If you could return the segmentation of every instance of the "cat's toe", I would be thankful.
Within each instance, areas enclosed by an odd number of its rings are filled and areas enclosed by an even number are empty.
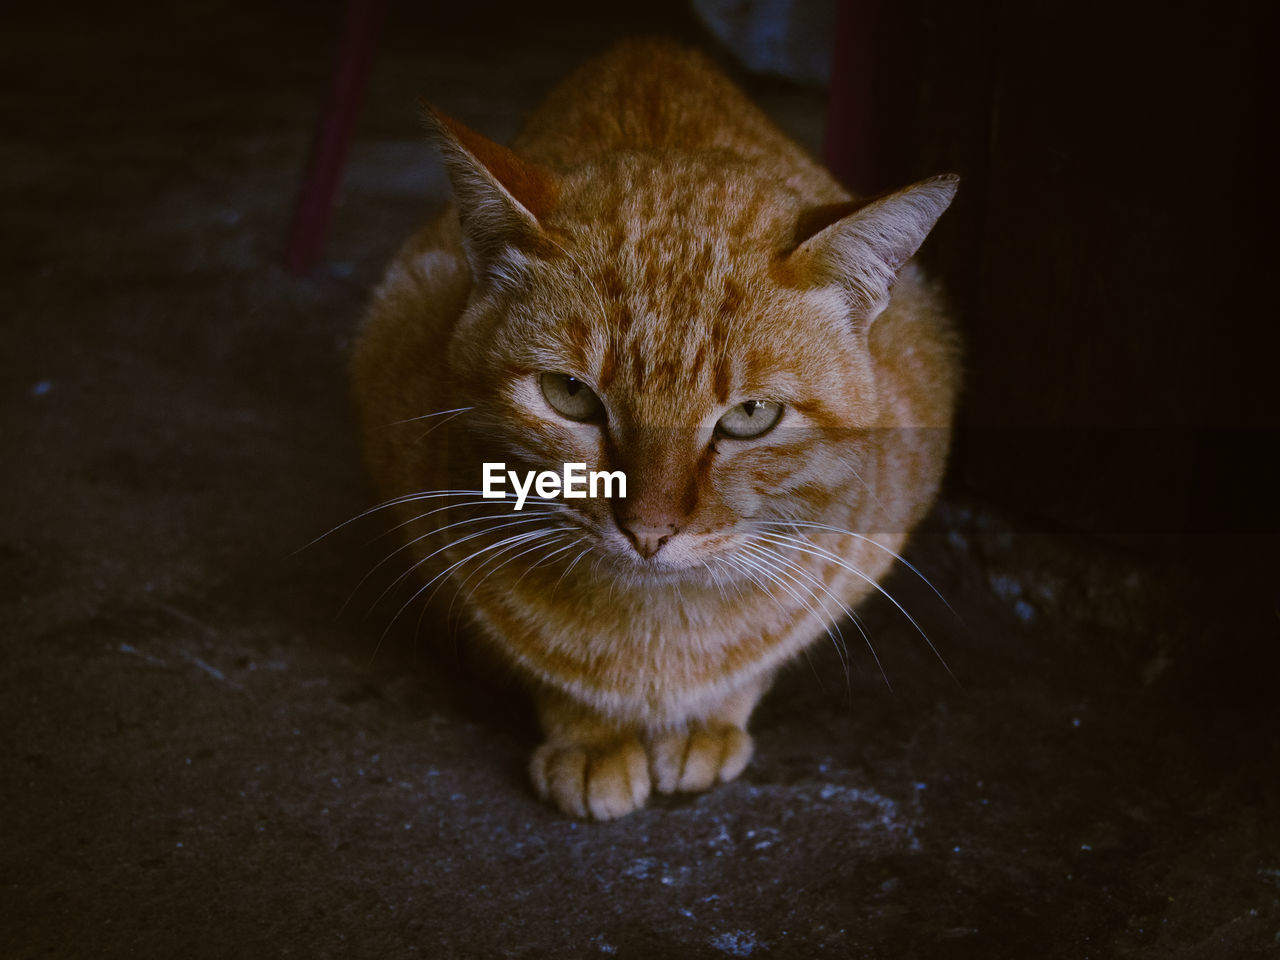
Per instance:
[[[534,753],[530,766],[531,778],[540,796],[553,802],[563,811],[574,816],[602,820],[614,819],[643,806],[650,792],[650,779],[646,754],[639,740],[632,739],[604,746],[588,746],[579,744],[545,743]]]
[[[650,742],[650,773],[656,789],[661,793],[705,791],[718,782],[727,782],[737,777],[749,762],[753,751],[753,741],[746,731],[737,726],[720,725],[683,733],[666,733],[653,738]]]

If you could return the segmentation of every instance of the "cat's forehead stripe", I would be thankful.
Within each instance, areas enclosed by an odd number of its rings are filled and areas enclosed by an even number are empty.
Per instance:
[[[594,266],[591,283],[605,303],[603,322],[607,342],[595,357],[595,378],[600,389],[607,390],[623,375],[629,388],[643,392],[679,389],[714,397],[716,403],[727,403],[732,388],[733,370],[728,353],[734,327],[739,324],[750,302],[746,286],[735,277],[736,272],[759,268],[758,263],[740,264],[741,254],[724,234],[723,225],[714,230],[691,232],[641,218],[621,217],[604,236],[604,244],[590,260]],[[644,205],[645,198],[632,198],[632,205]],[[747,210],[747,220],[758,214]]]
[[[617,351],[611,340],[606,342],[600,356],[598,371],[596,377],[598,389],[603,392],[607,391],[614,381],[617,371]]]

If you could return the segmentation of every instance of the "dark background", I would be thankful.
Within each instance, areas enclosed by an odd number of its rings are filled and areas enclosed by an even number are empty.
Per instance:
[[[1275,472],[1275,314],[1270,298],[1269,12],[1263,4],[851,4],[853,56],[838,60],[832,92],[742,73],[682,5],[393,4],[387,15],[325,256],[305,277],[281,269],[285,234],[337,45],[341,5],[212,0],[171,5],[29,5],[5,14],[0,36],[0,273],[7,295],[0,345],[0,956],[439,956],[1272,957],[1280,946]],[[407,621],[384,634],[398,604],[375,601],[395,572],[360,580],[390,549],[377,515],[294,552],[375,501],[359,465],[345,382],[346,353],[362,304],[396,247],[447,189],[417,130],[418,95],[501,141],[560,76],[615,37],[662,31],[711,50],[782,127],[818,154],[831,137],[828,112],[845,118],[841,173],[870,193],[947,169],[963,175],[962,192],[921,255],[946,284],[966,336],[963,424],[946,494],[907,556],[954,607],[954,615],[905,567],[886,582],[946,658],[950,674],[888,600],[863,610],[884,674],[852,628],[843,654],[824,640],[782,677],[753,720],[758,756],[741,780],[703,796],[662,800],[614,825],[575,825],[532,797],[523,768],[537,737],[519,694],[467,670],[465,635]]]
[[[850,93],[839,101],[866,133],[834,144],[845,180],[872,192],[945,168],[962,172],[964,188],[934,239],[929,256],[945,279],[964,323],[970,370],[955,479],[1027,516],[1097,533],[1278,532],[1273,492],[1279,480],[1268,453],[1276,444],[1277,391],[1271,371],[1279,342],[1269,290],[1275,202],[1265,184],[1263,147],[1274,106],[1262,63],[1272,21],[1264,5],[917,3],[844,6],[850,21],[874,12],[872,35],[857,34],[858,65],[837,64],[836,81]]]

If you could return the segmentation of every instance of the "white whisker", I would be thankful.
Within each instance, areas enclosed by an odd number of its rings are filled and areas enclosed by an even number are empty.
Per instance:
[[[400,607],[387,625],[379,639],[379,646],[402,615],[426,590],[439,582],[450,573],[459,567],[481,555],[503,547],[512,542],[526,542],[530,539],[548,535],[548,531],[539,530],[518,534],[472,552],[439,572],[425,583]],[[435,595],[433,590],[426,603]]]
[[[771,590],[763,583],[747,568],[738,563],[736,556],[727,558],[719,556],[712,558],[749,579],[753,583],[775,603],[783,613],[789,616],[790,612]]]
[[[762,526],[776,526],[817,529],[850,536],[876,547],[893,557],[918,577],[937,597],[953,615],[960,619],[959,615],[933,583],[914,565],[898,553],[885,546],[869,536],[849,530],[826,524],[800,521],[755,521]]]
[[[506,528],[544,520],[544,515],[532,515],[511,519],[500,515],[475,519],[489,521],[506,521],[456,539],[420,558],[401,574],[379,595],[370,608],[369,613],[396,587],[430,559],[461,544]],[[444,528],[433,530],[398,548],[395,554],[419,541],[434,535]]]
[[[707,561],[699,559],[701,565],[706,571],[713,584],[715,585],[721,598],[724,603],[728,603],[728,596],[723,584],[716,572]]]
[[[884,596],[907,618],[954,680],[954,674],[944,658],[919,624],[896,599],[871,577],[847,563],[838,555],[822,549],[808,541],[798,538],[775,534],[763,534],[760,538],[789,549],[799,550],[829,560],[857,576]]]
[[[861,634],[888,689],[892,692],[892,686],[866,629],[857,613],[829,589],[823,581],[797,563],[786,558],[778,551],[760,544],[753,544],[752,548],[764,552],[776,561],[785,565],[813,583],[837,604],[847,615]],[[840,651],[846,674],[846,688],[852,696],[849,686],[849,676],[850,662],[847,655],[847,650]]]
[[[482,496],[483,491],[477,490],[442,490],[419,492],[392,498],[372,507],[337,525],[295,550],[290,556],[294,556],[336,532],[355,522],[382,510],[406,503],[435,498],[461,495]]]
[[[512,562],[529,553],[542,548],[555,539],[564,535],[566,531],[561,528],[549,528],[547,541],[535,540],[532,546],[504,559],[486,573],[468,592],[465,602],[469,602],[471,597],[479,587],[499,570]],[[505,553],[522,545],[518,542],[488,558],[459,583],[446,615],[446,622],[452,618],[453,609],[462,590],[471,579],[488,565]],[[524,577],[524,572],[509,589],[514,590],[515,585]]]
[[[756,561],[745,557],[740,552],[732,558],[739,563],[753,568],[768,580],[776,583],[822,623],[825,625],[826,632],[834,644],[838,647],[840,642],[835,631],[833,620],[824,607],[821,612],[816,611],[811,604],[778,575]],[[807,593],[816,601],[818,597],[805,587]]]
[[[578,553],[563,572],[553,588],[551,595],[553,599],[564,580],[584,556],[591,551],[592,545],[588,542],[588,546]]]
[[[430,428],[414,440],[415,444],[421,443],[424,439],[441,426],[442,426],[463,415],[469,408],[463,408],[458,411],[433,424]]]
[[[842,634],[836,624],[836,620],[819,597],[811,589],[800,582],[798,578],[791,574],[786,575],[814,601],[819,604],[820,612],[815,610],[802,598],[793,592],[792,594],[822,621],[826,623],[826,631],[841,660],[848,681],[849,664]],[[760,547],[752,544],[745,544],[744,549],[750,551],[754,557],[762,563],[784,559],[772,553],[762,555]],[[787,590],[787,583],[781,579],[781,572],[769,571],[772,578]]]
[[[395,426],[449,414],[466,412],[475,408],[471,406],[439,411],[418,416],[390,422],[384,425],[387,427]]]

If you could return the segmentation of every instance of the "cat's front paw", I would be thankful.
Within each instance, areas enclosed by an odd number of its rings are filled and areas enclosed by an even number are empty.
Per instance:
[[[617,818],[643,806],[650,793],[650,776],[645,750],[638,739],[632,738],[601,745],[587,745],[572,743],[545,743],[534,752],[530,766],[531,778],[540,796],[553,802],[563,811],[575,816],[604,820]]]
[[[685,731],[659,734],[652,737],[649,744],[650,772],[655,788],[662,793],[705,791],[717,783],[727,782],[737,777],[747,765],[753,753],[753,740],[743,728],[726,724],[717,724]]]

